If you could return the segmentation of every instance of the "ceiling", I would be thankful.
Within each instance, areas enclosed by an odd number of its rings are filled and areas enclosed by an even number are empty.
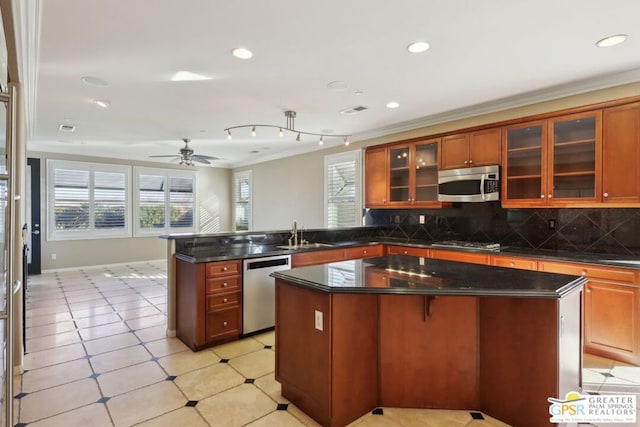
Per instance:
[[[254,138],[248,129],[237,129],[228,141],[224,128],[248,124],[286,125],[284,110],[296,110],[295,129],[316,133],[350,134],[353,142],[455,117],[566,94],[640,80],[640,35],[637,31],[640,2],[633,0],[602,2],[578,0],[481,0],[372,0],[326,1],[271,0],[267,1],[159,0],[108,1],[100,0],[40,0],[41,19],[34,35],[39,54],[28,112],[28,150],[165,162],[169,159],[148,156],[178,153],[182,138],[190,138],[196,154],[220,157],[212,166],[232,167],[323,148],[315,137],[304,137],[297,143],[293,134],[278,135],[278,129],[258,128]],[[628,41],[612,48],[597,48],[594,43],[607,35],[628,33]],[[211,78],[203,81],[170,81],[177,71],[186,71]],[[428,41],[430,49],[420,55],[407,52],[407,45],[416,40]],[[254,54],[250,60],[237,59],[230,53],[236,47],[248,47]],[[80,79],[87,76],[103,79],[108,85],[87,84]],[[359,105],[368,109],[348,116],[340,111]],[[342,138],[325,138],[325,147],[343,144]],[[60,124],[75,126],[75,132],[59,131]],[[108,109],[94,105],[93,100],[108,100]],[[329,89],[329,82],[342,82],[343,88]],[[385,108],[389,101],[399,102],[398,109]]]

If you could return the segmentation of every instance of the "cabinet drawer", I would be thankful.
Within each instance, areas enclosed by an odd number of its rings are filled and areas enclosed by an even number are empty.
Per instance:
[[[226,275],[240,274],[241,270],[241,260],[234,260],[232,261],[211,262],[206,264],[206,277],[208,278]]]
[[[618,282],[630,283],[634,283],[635,275],[633,271],[621,269],[591,266],[549,261],[538,261],[538,270],[540,271],[580,276]]]
[[[218,291],[236,290],[241,288],[241,275],[235,275],[237,276],[214,278],[216,279],[206,279],[206,293],[210,293]]]
[[[495,266],[528,270],[537,270],[537,261],[532,259],[522,258],[517,257],[499,256],[491,256],[491,265]]]
[[[241,292],[237,291],[239,292],[213,294],[207,296],[207,310],[214,310],[224,308],[240,306],[241,302]]]
[[[350,259],[365,258],[381,256],[383,255],[383,249],[382,245],[371,245],[373,246],[354,247],[345,249],[345,259]]]
[[[431,249],[430,252],[430,257],[435,259],[439,259],[463,262],[471,263],[489,265],[489,254],[483,254],[463,252]]]
[[[240,319],[241,313],[241,309],[238,307],[227,309],[219,310],[207,313],[206,318],[206,333],[209,340],[212,340],[227,335],[239,335],[241,323]]]
[[[419,248],[402,246],[388,245],[386,247],[386,253],[389,255],[397,254],[414,256],[429,257],[429,249],[425,248]]]

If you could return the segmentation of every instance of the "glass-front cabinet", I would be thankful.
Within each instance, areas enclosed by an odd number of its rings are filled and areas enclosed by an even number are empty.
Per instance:
[[[601,112],[597,111],[559,117],[552,119],[509,126],[504,129],[503,188],[502,206],[507,207],[520,207],[549,205],[560,206],[571,206],[595,203],[600,193]]]
[[[438,199],[438,147],[439,139],[433,139],[402,145],[389,147],[388,153],[389,173],[389,204],[393,206],[404,205],[418,206],[422,205],[434,207],[439,204]]]

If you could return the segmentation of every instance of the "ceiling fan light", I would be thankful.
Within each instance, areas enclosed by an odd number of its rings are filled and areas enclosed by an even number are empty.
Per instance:
[[[296,138],[296,142],[300,142],[300,135],[301,137],[300,133],[298,133]]]
[[[232,140],[232,135],[231,130],[227,130],[227,138],[228,140]]]
[[[319,145],[323,145],[324,144],[323,141],[323,135],[321,135],[319,141]]]
[[[279,131],[279,136],[282,137],[284,136],[284,133],[282,128],[280,128]]]
[[[349,146],[350,143],[347,136],[346,138],[345,136],[344,140],[344,144],[345,146]]]
[[[256,128],[254,125],[251,132],[251,136],[255,137],[256,135]]]

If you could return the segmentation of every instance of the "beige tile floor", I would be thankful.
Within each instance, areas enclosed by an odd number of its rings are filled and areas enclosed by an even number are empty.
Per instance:
[[[245,426],[317,426],[315,422],[281,396],[279,384],[274,380],[274,333],[270,332],[194,353],[177,338],[166,338],[166,264],[160,261],[46,273],[29,277],[27,295],[27,339],[24,363],[25,373],[15,377],[17,425],[22,426]],[[445,427],[468,426],[507,426],[499,421],[485,415],[483,420],[473,419],[469,411],[426,410],[382,408],[382,415],[368,413],[352,424],[359,426],[410,426]],[[614,373],[614,367],[609,367],[609,373]]]

